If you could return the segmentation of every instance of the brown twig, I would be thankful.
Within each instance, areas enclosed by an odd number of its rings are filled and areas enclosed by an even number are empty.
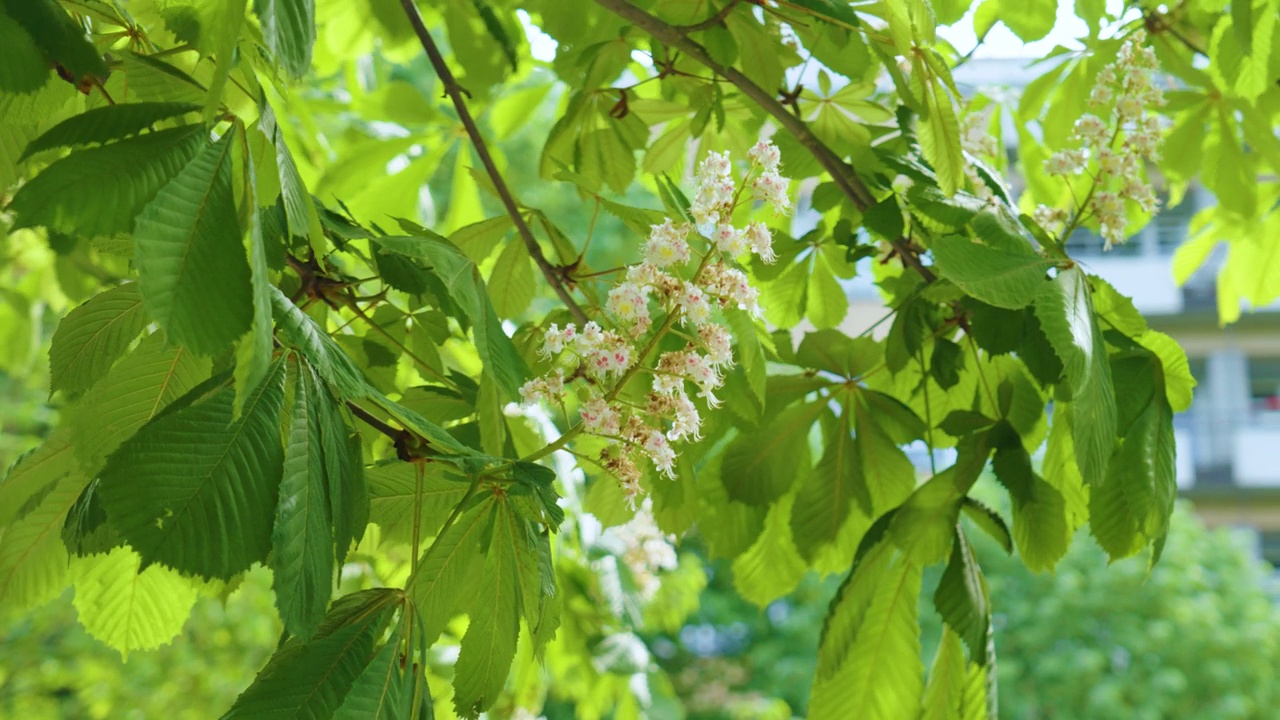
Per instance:
[[[394,428],[353,401],[348,400],[346,404],[352,414],[382,434],[394,441],[399,440],[406,431]]]
[[[457,82],[425,25],[413,0],[401,0],[402,7],[431,63],[442,83],[500,199],[535,263],[561,300],[579,322],[587,322],[587,315],[570,293],[563,276],[547,259],[520,211],[519,206],[493,160],[486,143],[465,102],[464,91]]]
[[[681,32],[690,33],[706,30],[721,24],[742,0],[729,0],[729,2],[716,13],[710,17],[702,21],[688,25],[676,26]]]
[[[812,133],[804,121],[790,112],[770,91],[766,91],[738,70],[715,61],[702,45],[689,38],[685,31],[662,20],[637,7],[627,0],[595,0],[599,5],[648,32],[659,40],[680,50],[732,84],[772,116],[804,146],[833,178],[842,191],[858,209],[863,210],[875,203],[874,197],[849,165]]]

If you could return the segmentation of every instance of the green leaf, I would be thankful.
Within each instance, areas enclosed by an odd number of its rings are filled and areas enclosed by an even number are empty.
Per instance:
[[[324,470],[327,483],[326,492],[333,529],[333,539],[339,565],[344,561],[350,548],[362,538],[369,520],[370,510],[370,498],[363,465],[363,450],[360,436],[348,428],[339,403],[331,394],[327,385],[318,376],[314,378],[313,395],[318,415],[319,440],[324,460]]]
[[[948,236],[934,240],[931,246],[935,263],[942,276],[950,280],[967,293],[981,301],[1000,308],[1019,309],[1032,303],[1045,285],[1045,274],[1055,263],[1037,255],[1028,247],[1024,252],[1008,252],[974,242],[962,236]]]
[[[998,16],[1023,42],[1031,42],[1045,37],[1054,26],[1057,16],[1057,2],[1053,0],[997,0]]]
[[[62,66],[76,81],[91,76],[105,81],[109,72],[101,54],[86,37],[82,26],[74,20],[52,0],[4,0],[3,11],[13,20],[23,27],[44,51],[49,60]]]
[[[494,265],[489,281],[489,286],[493,288],[492,298],[493,308],[499,317],[515,318],[523,316],[528,309],[536,293],[536,287],[533,269],[528,251],[522,242],[512,241],[507,243]]]
[[[757,329],[757,322],[745,311],[735,308],[725,308],[724,314],[735,341],[735,360],[743,367],[749,388],[762,405],[765,400],[767,369],[767,363]]]
[[[155,418],[111,455],[100,475],[102,499],[111,523],[147,563],[161,562],[177,570],[202,577],[227,579],[266,558],[271,542],[271,530],[284,458],[278,420],[283,403],[285,363],[277,361],[259,388],[247,399],[241,417],[233,422],[234,389],[227,388],[206,399]]]
[[[416,505],[421,535],[427,537],[436,534],[454,506],[461,501],[467,490],[466,483],[446,478],[438,465],[428,465],[424,471],[421,495],[417,495],[416,464],[396,461],[369,468],[366,475],[370,493],[370,520],[381,528],[383,538],[397,542],[411,541],[416,497],[421,499]]]
[[[808,279],[806,315],[815,327],[821,329],[836,327],[843,321],[848,312],[849,302],[845,291],[838,282],[823,253],[814,253],[814,265]]]
[[[6,61],[0,65],[0,91],[11,93],[33,93],[45,85],[49,77],[49,68],[42,51],[28,32],[18,23],[0,9],[0,47],[6,48]]]
[[[1097,485],[1090,494],[1091,532],[1113,560],[1134,554],[1148,542],[1156,541],[1166,533],[1177,492],[1175,462],[1176,451],[1172,426],[1172,413],[1163,394],[1159,391],[1129,429],[1110,463],[1105,481]]]
[[[858,500],[865,508],[871,504],[851,431],[849,412],[841,413],[826,444],[823,455],[815,468],[804,478],[794,501],[790,522],[795,544],[802,557],[811,562],[819,548],[836,540],[852,509],[856,492],[861,492],[866,496]]]
[[[529,543],[522,526],[523,522],[505,502],[493,503],[492,535],[481,573],[474,582],[473,597],[468,609],[470,623],[462,639],[454,676],[454,707],[461,717],[475,717],[492,706],[505,684],[516,650],[521,605],[517,546]]]
[[[196,104],[203,103],[206,93],[206,88],[189,74],[159,58],[128,51],[119,54],[123,73],[129,78],[129,90],[140,100],[152,102],[182,102]]]
[[[274,344],[271,284],[268,265],[266,243],[263,233],[260,213],[253,211],[250,215],[249,251],[250,283],[252,294],[252,323],[248,334],[240,339],[236,352],[236,363],[234,375],[237,390],[236,401],[236,414],[240,412],[249,392],[261,382],[270,364]]]
[[[1003,518],[993,509],[970,497],[965,497],[961,508],[965,516],[969,518],[975,526],[982,530],[999,544],[1006,554],[1013,554],[1013,540],[1008,527]]]
[[[806,564],[799,554],[791,537],[790,520],[793,515],[792,503],[794,495],[788,494],[772,507],[766,517],[763,531],[752,546],[733,561],[734,587],[740,596],[762,609],[778,598],[790,592],[804,576],[807,570]]]
[[[881,541],[891,519],[891,515],[880,520],[878,537],[874,536],[875,525],[860,542],[851,570],[833,598],[824,623],[818,655],[815,682],[828,682],[844,667],[863,623],[875,590],[894,555],[894,545]]]
[[[65,586],[69,556],[61,537],[61,530],[68,513],[90,480],[77,469],[73,469],[50,484],[35,505],[0,533],[0,602],[15,612],[28,609],[55,597]]]
[[[934,605],[947,626],[963,639],[975,661],[984,665],[990,616],[989,592],[985,578],[963,533],[957,530],[950,560],[942,575],[934,595]]]
[[[869,720],[886,720],[916,716],[923,687],[923,665],[920,654],[917,601],[921,586],[921,568],[906,557],[889,558],[877,575],[853,580],[870,583],[871,587],[864,589],[865,607],[841,603],[833,608],[833,613],[852,613],[862,610],[860,618],[847,620],[856,630],[856,637],[836,671],[824,680],[821,675],[813,687],[809,710],[811,718],[865,718]],[[829,633],[824,638],[823,645],[835,637]]]
[[[503,331],[476,266],[455,247],[443,238],[422,236],[418,237],[386,237],[378,239],[379,244],[389,250],[424,261],[429,264],[448,289],[451,297],[470,321],[477,350],[485,366],[485,370],[498,384],[507,399],[518,399],[520,386],[529,372],[508,336]]]
[[[1154,353],[1159,359],[1163,374],[1166,396],[1173,413],[1185,412],[1191,407],[1194,387],[1198,384],[1191,372],[1186,353],[1176,340],[1164,333],[1153,330],[1147,330],[1137,340],[1141,345]]]
[[[24,160],[38,152],[58,148],[69,148],[83,145],[106,143],[135,135],[161,121],[177,117],[200,109],[198,105],[178,102],[143,102],[111,105],[94,108],[73,116],[59,123],[28,144],[20,160]]]
[[[246,11],[246,0],[209,0],[205,5],[206,17],[200,18],[213,27],[197,27],[200,35],[199,44],[207,55],[213,55],[215,65],[204,104],[204,118],[206,123],[211,123],[215,120],[222,102],[224,89],[238,57],[236,52]]]
[[[323,392],[309,366],[299,361],[295,369],[293,400],[284,450],[283,470],[271,539],[273,549],[271,562],[276,603],[287,633],[303,639],[310,638],[323,618],[333,587],[334,559],[334,543],[327,484],[321,412],[317,406],[324,401]]]
[[[1037,571],[1051,569],[1066,554],[1075,530],[1083,519],[1078,517],[1078,509],[1069,504],[1062,490],[1039,476],[1033,471],[1030,458],[1020,441],[1010,437],[1005,444],[997,449],[992,467],[1000,482],[1009,490],[1013,507],[1013,537],[1023,562],[1031,569]],[[1050,457],[1056,458],[1054,439],[1051,432],[1050,451],[1046,455],[1045,467],[1050,468]]]
[[[310,66],[312,49],[316,37],[314,0],[253,0],[254,13],[258,16],[266,43],[288,74],[296,78],[304,76]]]
[[[923,696],[923,711],[920,716],[920,720],[958,720],[961,716],[966,680],[966,664],[963,644],[960,639],[948,626],[944,626],[941,639]]]
[[[923,80],[929,86],[922,91],[928,112],[927,117],[922,117],[918,129],[920,144],[925,158],[934,169],[937,176],[939,187],[948,195],[954,194],[962,186],[964,179],[964,159],[959,134],[959,125],[951,98],[943,82],[935,78],[929,77]],[[924,63],[917,60],[915,64],[915,72],[924,75]]]
[[[806,456],[808,430],[826,407],[822,402],[798,404],[785,410],[771,423],[757,432],[740,435],[725,449],[721,476],[730,499],[761,507],[773,502],[784,495],[795,481],[798,472],[808,468],[799,466],[798,458]]]
[[[277,288],[271,286],[268,290],[271,295],[274,316],[280,341],[285,345],[299,350],[322,378],[335,387],[343,398],[350,400],[376,396],[377,392],[369,383],[360,369],[322,327],[313,319],[301,310]]]
[[[211,362],[180,346],[167,347],[162,333],[155,333],[145,338],[109,372],[105,378],[86,393],[69,416],[76,456],[87,471],[96,472],[116,449],[168,405],[208,377]]]
[[[438,536],[421,558],[416,575],[412,576],[406,585],[406,590],[424,619],[423,640],[433,644],[454,614],[466,609],[468,603],[474,602],[475,588],[474,578],[481,572],[484,561],[480,539],[491,509],[490,504],[486,503],[472,508],[460,514],[454,523]]]
[[[274,110],[269,104],[265,104],[259,123],[259,130],[268,137],[275,151],[275,161],[288,230],[291,236],[309,238],[314,252],[321,252],[321,223],[315,205],[300,174],[295,161],[278,127]],[[310,2],[310,0],[280,0],[284,2]]]
[[[231,158],[233,130],[205,148],[163,188],[137,218],[134,241],[141,293],[149,313],[174,342],[183,344],[200,354],[214,355],[250,329],[253,319],[253,290],[233,196]]]
[[[113,363],[119,358],[147,324],[137,284],[129,283],[100,293],[67,314],[58,325],[50,344],[50,390],[60,390],[75,396],[87,389],[109,372]]]
[[[401,598],[401,590],[378,588],[347,596],[335,603],[315,637],[309,641],[291,640],[275,653],[250,686],[238,698],[222,720],[275,720],[279,718],[331,718],[374,659],[374,642],[381,636],[385,622]]]
[[[869,393],[861,393],[854,410],[857,433],[855,440],[855,453],[861,464],[858,482],[865,486],[871,505],[862,509],[870,517],[878,517],[891,508],[898,506],[914,489],[916,482],[916,471],[911,462],[888,433],[888,422],[881,424],[882,420],[888,421],[892,418],[871,403]],[[864,492],[858,489],[854,496],[861,499]]]
[[[806,308],[806,299],[808,283],[808,264],[803,262],[788,264],[770,281],[763,284],[760,303],[764,310],[765,318],[768,322],[780,328],[786,329],[797,325],[803,318],[802,308]]]
[[[1079,465],[1086,482],[1095,482],[1104,478],[1116,435],[1116,408],[1109,363],[1106,350],[1093,309],[1088,283],[1084,274],[1077,266],[1059,272],[1052,282],[1044,284],[1036,299],[1035,310],[1046,335],[1065,368],[1072,393],[1073,438]]]
[[[131,231],[137,215],[171,179],[178,175],[206,141],[207,128],[197,124],[148,133],[99,147],[75,152],[55,162],[19,189],[8,207],[17,215],[17,228],[41,225],[66,234],[90,237],[107,236]]]
[[[357,677],[339,708],[333,716],[334,720],[411,720],[413,716],[412,701],[420,675],[414,671],[414,663],[402,661],[401,647],[411,626],[407,612],[402,614],[397,627],[363,672]],[[416,691],[429,694],[422,679],[422,686]]]
[[[831,372],[846,378],[855,378],[878,366],[883,359],[884,350],[882,345],[869,337],[852,338],[837,330],[825,330],[806,334],[797,350],[795,360],[801,366]]]
[[[57,430],[39,446],[23,454],[8,470],[0,481],[0,528],[6,527],[13,521],[22,517],[32,509],[30,503],[39,501],[58,481],[79,469],[72,451],[72,434],[68,428],[64,427]]]
[[[75,588],[74,604],[80,622],[90,634],[120,652],[126,661],[131,651],[151,649],[167,643],[180,633],[196,600],[197,593],[192,584],[171,568],[153,564],[141,570],[139,554],[128,548],[116,547],[109,554],[75,558],[71,563],[70,572]]]

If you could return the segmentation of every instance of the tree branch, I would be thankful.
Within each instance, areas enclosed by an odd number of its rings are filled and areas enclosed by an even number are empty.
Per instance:
[[[597,4],[648,32],[661,41],[680,50],[732,84],[771,115],[807,149],[813,154],[823,168],[830,174],[841,190],[860,211],[875,203],[874,197],[849,165],[812,133],[804,121],[790,112],[771,92],[765,90],[738,70],[725,66],[713,59],[704,47],[687,36],[685,30],[669,24],[635,6],[628,0],[596,0]]]
[[[680,26],[677,29],[685,33],[697,32],[709,29],[722,23],[742,0],[730,0],[719,11],[710,17],[702,21],[688,25]]]
[[[454,77],[425,25],[413,0],[401,0],[401,5],[434,69],[439,77],[501,201],[535,263],[561,300],[579,322],[584,323],[588,320],[586,313],[569,292],[564,276],[548,261],[522,214],[508,186],[498,170],[485,141],[466,105],[464,91]]]

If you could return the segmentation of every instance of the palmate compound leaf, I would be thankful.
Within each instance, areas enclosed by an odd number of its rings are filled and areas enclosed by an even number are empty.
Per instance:
[[[490,707],[504,686],[515,653],[521,616],[525,617],[537,653],[555,630],[559,606],[554,599],[554,582],[549,563],[539,550],[544,541],[536,537],[510,497],[476,495],[482,499],[460,514],[423,555],[416,574],[408,580],[407,591],[424,622],[420,641],[433,644],[453,616],[466,611],[471,621],[463,638],[454,678],[454,703],[458,714],[472,718]]]
[[[222,720],[278,720],[285,718],[316,720],[333,717],[374,662],[375,647],[393,613],[403,602],[402,590],[378,588],[347,595],[335,602],[311,640],[290,639],[272,657],[250,686],[238,698]]]
[[[1078,266],[1059,271],[1052,282],[1043,284],[1035,300],[1035,313],[1053,349],[1064,365],[1072,394],[1071,427],[1078,465],[1086,483],[1100,482],[1105,476],[1116,436],[1116,403],[1107,352],[1093,308],[1087,278]]]
[[[250,271],[235,205],[232,178],[232,149],[236,134],[235,126],[214,143],[205,143],[197,155],[161,189],[137,217],[134,232],[135,261],[139,275],[139,285],[147,312],[166,332],[170,339],[206,356],[217,354],[250,329],[253,318],[253,295]]]
[[[176,102],[141,102],[109,105],[91,109],[64,120],[29,143],[20,160],[24,160],[37,152],[58,148],[69,148],[85,145],[111,142],[135,135],[161,121],[171,119],[201,109],[197,104]]]
[[[154,648],[167,643],[179,634],[195,602],[197,594],[195,587],[174,570],[155,563],[141,570],[141,559],[131,548],[117,546],[107,554],[73,558],[69,571],[75,587],[74,603],[80,622],[90,634],[120,652],[126,660],[130,651]]]
[[[100,293],[67,314],[58,325],[50,344],[50,387],[52,391],[62,390],[73,395],[85,391],[109,371],[112,365],[145,327],[147,320],[136,283],[129,283]]]
[[[300,361],[294,364],[293,406],[290,412],[278,501],[271,540],[273,549],[271,562],[276,603],[286,631],[291,635],[304,639],[310,638],[324,616],[333,587],[334,561],[334,543],[319,404],[331,401],[307,364]]]
[[[99,147],[77,151],[51,164],[16,193],[8,207],[17,215],[16,227],[43,226],[71,235],[91,237],[107,236],[131,231],[136,217],[166,184],[181,171],[207,141],[208,133],[204,125],[194,124],[140,135]]]
[[[278,360],[246,403],[239,419],[232,421],[235,389],[228,387],[203,400],[161,415],[145,426],[111,455],[99,476],[102,499],[110,522],[142,556],[144,563],[160,562],[183,572],[207,578],[227,579],[267,557],[284,455],[278,424],[284,396],[285,361]]]

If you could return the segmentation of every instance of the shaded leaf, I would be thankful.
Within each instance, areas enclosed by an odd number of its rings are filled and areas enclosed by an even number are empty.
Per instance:
[[[234,130],[226,133],[217,143],[209,144],[159,192],[137,218],[134,239],[140,291],[149,314],[166,332],[172,341],[187,345],[200,354],[214,355],[250,329],[253,318],[253,298],[250,275],[233,197],[231,153]]]

